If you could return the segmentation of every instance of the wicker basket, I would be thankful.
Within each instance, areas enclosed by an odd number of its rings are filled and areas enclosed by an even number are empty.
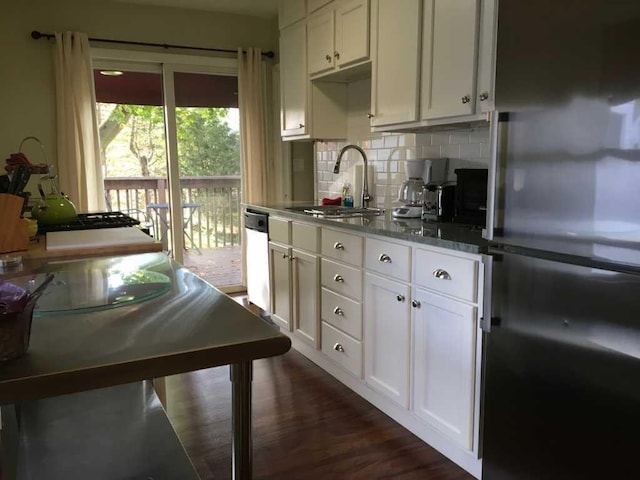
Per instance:
[[[33,311],[36,302],[29,302],[22,311],[0,314],[0,363],[17,358],[25,354],[28,348],[30,335]]]

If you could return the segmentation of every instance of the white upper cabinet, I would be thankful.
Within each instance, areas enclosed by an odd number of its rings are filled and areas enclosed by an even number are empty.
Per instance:
[[[313,76],[368,60],[369,56],[369,0],[340,0],[331,4],[308,17],[308,44],[309,74]]]
[[[307,7],[308,13],[311,13],[317,10],[327,4],[331,2],[333,0],[307,0]]]
[[[477,93],[477,111],[486,112],[492,111],[495,107],[494,92],[495,66],[495,59],[497,35],[497,0],[483,0],[481,8],[480,22],[478,64]]]
[[[372,8],[372,48],[373,52],[372,75],[371,125],[376,126],[418,121],[421,29],[422,0],[374,0]]]
[[[334,69],[334,32],[335,28],[334,21],[334,10],[324,10],[309,17],[308,22],[308,54],[309,62],[308,66],[310,75],[318,74],[330,70]]]
[[[369,0],[342,0],[336,3],[335,18],[335,51],[334,56],[337,67],[345,67],[352,64],[369,59],[369,28],[370,24],[369,7]]]
[[[279,28],[282,29],[306,17],[306,0],[279,0]],[[313,0],[309,0],[311,4]]]
[[[306,24],[298,23],[280,31],[280,50],[281,62],[280,71],[281,93],[281,132],[283,136],[298,135],[303,135],[307,133],[307,90],[309,82],[306,69]]]
[[[421,99],[421,118],[425,120],[475,114],[476,65],[477,51],[479,0],[424,0]]]

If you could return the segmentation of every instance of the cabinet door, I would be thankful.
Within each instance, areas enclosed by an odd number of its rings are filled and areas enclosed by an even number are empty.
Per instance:
[[[317,256],[305,253],[293,248],[292,253],[293,291],[294,311],[294,332],[303,339],[312,345],[316,348],[320,347],[319,336],[320,323],[319,320],[319,268],[320,262]]]
[[[338,67],[341,67],[361,61],[366,60],[369,56],[369,0],[343,0],[338,4],[335,14],[335,62]]]
[[[424,7],[421,102],[421,115],[423,119],[430,119],[472,114],[475,113],[475,89],[477,48],[478,0],[425,0]]]
[[[495,107],[494,92],[495,67],[495,62],[497,31],[497,0],[483,0],[481,8],[478,62],[477,97],[478,102],[478,110],[482,113],[492,111]]]
[[[308,74],[312,75],[324,72],[334,68],[334,10],[319,12],[310,17],[307,24],[308,38]]]
[[[415,414],[440,431],[454,440],[463,448],[471,450],[473,442],[476,333],[476,307],[419,289],[414,289],[413,302],[419,302],[413,310],[413,409]]]
[[[407,285],[370,274],[366,274],[365,316],[364,320],[365,340],[365,380],[370,387],[383,394],[402,406],[408,409],[410,338],[410,312],[409,289]]]
[[[269,249],[270,275],[271,299],[271,313],[273,321],[286,330],[291,331],[292,327],[291,316],[291,249],[287,247],[269,242]]]
[[[306,0],[279,0],[279,28],[282,29],[304,18],[306,14],[306,6],[305,4]]]
[[[280,54],[281,62],[280,69],[281,91],[281,120],[282,136],[307,134],[306,123],[308,77],[306,63],[306,24],[300,23],[280,31]]]
[[[373,15],[373,47],[374,51],[372,67],[372,97],[371,101],[372,111],[371,126],[379,126],[418,120],[419,92],[419,75],[421,20],[421,8],[422,0],[374,0]]]

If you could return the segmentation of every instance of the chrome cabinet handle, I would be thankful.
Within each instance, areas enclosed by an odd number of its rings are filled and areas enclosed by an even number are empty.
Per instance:
[[[344,314],[343,310],[339,307],[335,307],[333,311],[334,314],[340,316],[344,316]]]
[[[330,63],[332,60],[332,58],[328,53],[325,57],[328,62]]]
[[[405,300],[406,299],[404,295],[398,294],[396,298],[397,298],[397,301],[403,303]]]
[[[433,276],[439,279],[446,280],[451,280],[451,276],[446,270],[438,269],[433,272]]]
[[[391,257],[387,254],[381,254],[379,257],[379,261],[385,263],[392,263]]]
[[[339,250],[345,250],[344,245],[342,243],[338,242],[336,242],[333,247],[334,249]]]
[[[340,56],[339,52],[335,51],[334,52],[334,57],[337,59],[341,58],[340,57]]]
[[[419,308],[421,307],[421,303],[419,301],[415,300],[414,299],[411,303],[412,307],[415,308]]]
[[[486,101],[489,97],[489,96],[488,92],[484,92],[479,95],[479,100],[482,101]]]
[[[285,253],[283,253],[282,256],[283,259],[285,259],[289,258],[289,255]]]
[[[339,352],[344,353],[345,351],[343,347],[340,343],[336,343],[333,347],[334,350]]]
[[[342,283],[344,283],[344,279],[341,275],[337,274],[333,277],[333,278],[335,282]]]
[[[367,116],[369,119],[373,118],[375,115],[372,113],[368,113]]]
[[[293,261],[298,259],[298,257],[292,256],[290,256],[290,261]]]
[[[472,100],[471,99],[469,95],[464,95],[461,100],[463,104],[467,104],[468,103]]]
[[[299,126],[299,128],[304,128],[304,124],[300,123]]]

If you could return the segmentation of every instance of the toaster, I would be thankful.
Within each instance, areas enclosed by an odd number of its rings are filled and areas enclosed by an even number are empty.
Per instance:
[[[455,193],[456,185],[453,183],[445,183],[443,184],[428,184],[423,187],[422,213],[421,218],[425,220],[444,222],[452,221],[454,216],[455,202]]]

